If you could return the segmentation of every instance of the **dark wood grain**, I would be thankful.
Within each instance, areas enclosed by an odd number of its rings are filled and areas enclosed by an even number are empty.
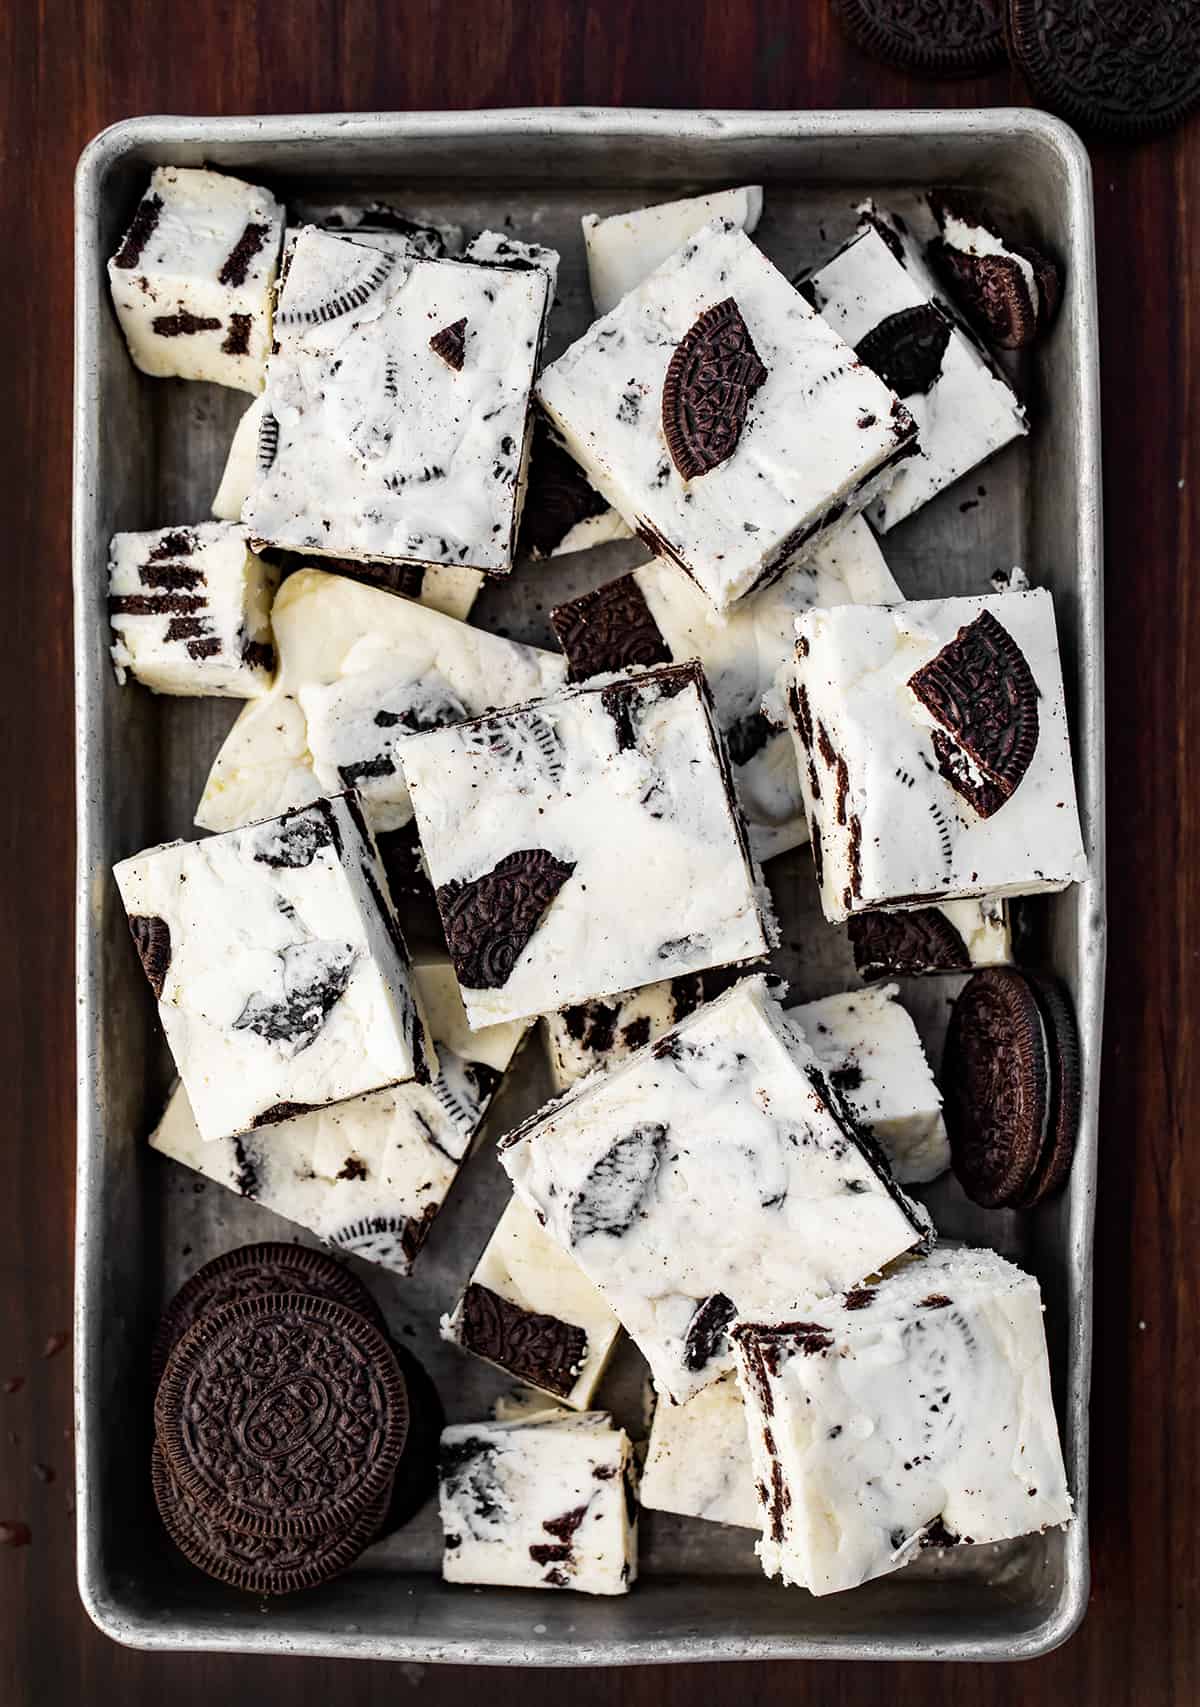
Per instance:
[[[0,1518],[28,1522],[32,1544],[0,1550],[0,1701],[44,1703],[325,1703],[467,1702],[500,1680],[460,1670],[131,1654],[90,1627],[74,1594],[70,1348],[45,1356],[70,1321],[73,1175],[72,807],[69,519],[71,355],[71,173],[80,148],[101,126],[136,112],[224,113],[574,102],[785,107],[998,104],[1025,98],[1015,77],[927,85],[877,66],[843,43],[821,0],[611,0],[590,6],[543,0],[377,0],[359,5],[211,0],[166,7],[135,0],[0,3],[0,224],[6,297],[0,328],[5,453],[0,464],[0,527],[6,583],[0,632],[0,781],[5,798],[0,859],[0,1082],[8,1093],[0,1213]],[[567,1687],[577,1707],[712,1700],[919,1704],[1011,1702],[1190,1707],[1199,1697],[1200,1492],[1196,1471],[1200,1426],[1200,855],[1196,840],[1200,730],[1200,287],[1200,153],[1196,124],[1162,141],[1093,148],[1100,266],[1106,468],[1111,939],[1099,1226],[1093,1481],[1094,1604],[1081,1634],[1049,1659],[1018,1668],[773,1666],[573,1675]],[[498,1685],[531,1707],[554,1700],[566,1680],[534,1672]]]

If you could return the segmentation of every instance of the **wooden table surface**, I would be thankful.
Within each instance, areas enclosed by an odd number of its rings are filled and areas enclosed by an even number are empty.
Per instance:
[[[31,1544],[0,1548],[0,1699],[5,1703],[235,1704],[266,1697],[296,1704],[395,1702],[419,1688],[428,1707],[466,1701],[498,1680],[456,1668],[139,1654],[119,1649],[88,1624],[74,1587],[70,1348],[74,1141],[71,599],[69,549],[72,328],[72,170],[81,147],[101,127],[134,113],[254,113],[571,103],[792,108],[1013,104],[1027,99],[1016,75],[939,84],[890,73],[845,45],[821,0],[532,0],[196,1],[168,7],[137,0],[0,0],[0,232],[9,254],[0,338],[8,449],[0,466],[0,525],[10,590],[0,631],[2,834],[0,873],[0,1079],[12,1093],[0,1214],[0,1518],[29,1524]],[[577,1704],[721,1701],[919,1704],[967,1701],[1192,1707],[1200,1696],[1200,1357],[1200,1049],[1200,859],[1195,840],[1200,764],[1200,130],[1197,121],[1160,141],[1093,145],[1100,278],[1106,499],[1110,946],[1098,1237],[1092,1489],[1093,1599],[1083,1630],[1057,1654],[1023,1667],[784,1665],[525,1675],[502,1686],[537,1707],[566,1685]]]

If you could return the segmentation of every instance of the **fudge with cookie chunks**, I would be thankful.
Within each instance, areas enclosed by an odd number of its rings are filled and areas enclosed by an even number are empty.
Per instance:
[[[283,233],[284,209],[267,190],[206,168],[160,167],[153,172],[150,186],[107,269],[113,303],[134,364],[147,375],[208,381],[251,392],[261,391],[271,335],[271,304]]]
[[[541,1229],[537,1217],[514,1195],[502,1214],[454,1310],[442,1320],[442,1336],[572,1409],[587,1410],[620,1333],[620,1325],[602,1296],[574,1261]]]
[[[762,1513],[755,1487],[745,1410],[735,1374],[730,1372],[679,1406],[660,1399],[655,1407],[640,1485],[642,1507],[754,1530],[761,1529]]]
[[[359,204],[327,203],[302,199],[290,205],[290,223],[298,227],[310,225],[351,237],[360,242],[375,239],[402,239],[412,252],[433,259],[461,254],[465,237],[461,225],[433,220],[423,215],[377,200]]]
[[[834,528],[865,508],[916,450],[916,429],[909,411],[741,231],[727,220],[706,225],[541,374],[536,394],[553,425],[592,483],[654,552],[683,568],[719,610],[775,578],[792,561],[814,551]]]
[[[859,232],[801,287],[821,314],[853,348],[860,359],[897,393],[916,423],[919,448],[867,509],[872,524],[885,533],[1004,446],[1029,432],[1025,410],[987,351],[939,288],[905,222],[868,202],[862,205]]]
[[[1006,239],[991,214],[957,191],[931,193],[927,199],[939,227],[939,236],[927,246],[926,255],[936,274],[943,279],[953,300],[984,339],[1002,348],[1026,348],[1047,330],[1057,311],[1062,289],[1062,275],[1057,263],[1034,247]]]
[[[356,796],[345,794],[199,842],[163,844],[117,863],[114,873],[135,943],[202,1140],[210,1142],[277,1123],[373,1090],[430,1080],[438,1067],[404,942],[386,894],[386,877]]]
[[[581,222],[586,251],[590,292],[597,317],[606,315],[636,286],[714,218],[725,219],[748,234],[754,233],[762,213],[763,193],[760,185],[747,185],[601,217],[592,212],[582,216]]]
[[[907,1564],[921,1548],[994,1542],[1066,1524],[1072,1513],[1052,1399],[1038,1282],[992,1251],[959,1248],[901,1265],[881,1281],[811,1303],[799,1320],[744,1320],[733,1331],[764,1530],[757,1549],[766,1574],[821,1595],[848,1589]]]
[[[407,740],[398,751],[469,1021],[476,1026],[543,1013],[652,979],[757,959],[771,947],[774,929],[759,873],[752,860],[702,671],[692,663],[605,679]]]
[[[824,916],[837,922],[875,908],[926,908],[954,900],[1057,891],[1087,876],[1077,805],[1052,598],[1046,590],[903,603],[887,607],[848,606],[806,613],[797,619],[795,673],[786,691]]]
[[[587,549],[633,536],[621,517],[590,484],[582,469],[554,434],[544,416],[535,416],[527,484],[518,545],[518,556],[536,561]]]
[[[375,832],[395,832],[411,822],[412,810],[399,762],[400,747],[416,732],[464,720],[488,709],[554,690],[565,677],[565,662],[555,654],[507,640],[390,593],[315,569],[303,569],[287,578],[272,609],[279,668],[272,692],[239,716],[216,757],[195,816],[199,827],[223,831],[348,787],[357,788]]]
[[[794,618],[805,609],[848,602],[886,604],[903,598],[866,523],[858,518],[804,561],[790,566],[772,583],[719,615],[690,579],[659,557],[549,613],[574,680],[638,665],[698,658],[704,667],[728,749],[755,856],[764,861],[806,841],[807,833],[794,754],[782,708],[776,720],[762,704],[794,646]]]
[[[275,345],[268,367],[258,472],[242,514],[256,541],[301,554],[401,563],[446,564],[503,574],[512,568],[528,450],[531,387],[550,298],[550,276],[540,265],[519,269],[390,252],[309,227],[297,236],[275,313]]]
[[[624,1594],[638,1575],[636,1469],[629,1439],[605,1411],[575,1414],[537,1414],[524,1421],[461,1423],[443,1430],[439,1471],[439,1506],[444,1538],[443,1577],[446,1582],[527,1588],[569,1589],[586,1594]]]
[[[932,907],[871,911],[853,915],[847,923],[857,973],[866,980],[972,970],[977,967],[1010,964],[1014,955],[1008,902],[1001,897],[986,897],[979,900],[947,901]]]
[[[437,1071],[426,1084],[413,1082],[358,1097],[225,1139],[202,1141],[182,1082],[176,1086],[149,1141],[154,1150],[310,1231],[340,1250],[407,1276],[410,1272],[527,1029],[522,1023],[469,1031],[452,971],[444,959],[414,960],[416,986],[437,1052]]]
[[[501,1140],[499,1157],[519,1196],[597,1287],[648,1360],[657,1390],[681,1404],[733,1366],[727,1331],[736,1316],[788,1317],[805,1309],[812,1297],[849,1286],[932,1237],[928,1215],[896,1183],[877,1145],[855,1124],[801,1032],[753,976],[744,980],[620,1065],[586,1080]]]
[[[270,689],[277,663],[270,616],[280,572],[251,551],[245,529],[235,524],[212,522],[114,535],[110,544],[108,613],[115,637],[111,650],[118,682],[124,684],[128,673],[154,692],[185,696],[214,696],[254,699]]]

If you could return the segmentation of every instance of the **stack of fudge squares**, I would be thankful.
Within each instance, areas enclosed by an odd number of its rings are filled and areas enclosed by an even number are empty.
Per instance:
[[[833,258],[795,283],[754,242],[764,197],[757,186],[581,222],[595,319],[555,360],[545,361],[559,256],[509,233],[463,230],[383,204],[296,205],[293,220],[269,191],[208,169],[155,172],[108,269],[119,325],[142,372],[252,393],[208,517],[117,534],[109,552],[112,655],[117,677],[161,694],[234,697],[245,702],[211,767],[194,819],[201,839],[177,841],[124,858],[114,873],[179,1078],[150,1143],[166,1156],[307,1229],[336,1249],[421,1281],[418,1258],[501,1083],[539,1021],[557,1096],[506,1133],[496,1151],[513,1191],[483,1251],[463,1249],[458,1295],[445,1299],[442,1332],[533,1395],[497,1413],[446,1428],[440,1474],[448,1582],[625,1592],[637,1577],[638,1517],[643,1508],[756,1531],[766,1574],[826,1595],[902,1567],[924,1547],[994,1542],[1069,1521],[1071,1498],[1058,1441],[1037,1281],[991,1250],[940,1245],[918,1191],[952,1164],[941,1093],[894,978],[970,971],[1011,961],[1011,897],[1057,891],[1086,877],[1050,593],[1013,574],[1002,591],[909,602],[889,570],[880,540],[1030,426],[987,339],[951,301],[909,223],[872,204]],[[798,1004],[773,974],[779,934],[763,864],[806,844],[829,932],[845,925],[863,983]],[[559,651],[516,642],[469,620],[484,584],[637,535],[649,560],[559,605],[549,615]],[[656,1397],[648,1443],[595,1404],[623,1333],[644,1357]],[[941,221],[961,275],[999,265],[990,225]],[[793,862],[768,865],[769,881],[812,884]],[[413,958],[407,940],[436,928],[438,947]]]

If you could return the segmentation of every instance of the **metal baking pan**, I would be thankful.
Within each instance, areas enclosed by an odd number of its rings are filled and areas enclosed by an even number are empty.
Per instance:
[[[1003,1659],[1033,1656],[1065,1639],[1087,1602],[1087,1460],[1093,1206],[1104,963],[1102,642],[1099,423],[1092,209],[1088,156],[1071,130],[1039,112],[647,112],[582,110],[212,119],[144,117],[108,129],[85,150],[77,177],[74,551],[78,754],[79,1147],[75,1317],[79,1584],[88,1613],[113,1638],[133,1645],[499,1664],[571,1665],[802,1657]],[[187,835],[206,769],[237,707],[226,701],[170,701],[115,684],[107,656],[105,552],[112,531],[204,518],[244,396],[204,385],[148,380],[132,368],[108,301],[104,266],[155,163],[205,163],[266,182],[281,196],[381,197],[473,227],[505,224],[563,251],[551,355],[579,333],[590,314],[578,217],[726,184],[762,180],[767,204],[757,241],[789,273],[828,254],[853,226],[852,202],[871,191],[906,212],[931,183],[973,184],[1066,263],[1066,300],[1051,337],[1015,373],[1036,421],[1033,433],[887,537],[886,556],[908,595],[985,591],[990,572],[1018,563],[1055,592],[1091,881],[1062,895],[1022,904],[1021,951],[1058,971],[1075,995],[1083,1040],[1084,1116],[1069,1192],[1026,1216],[976,1210],[947,1178],[926,1193],[944,1235],[995,1245],[1038,1274],[1045,1293],[1055,1390],[1078,1517],[1066,1532],[933,1556],[853,1592],[818,1600],[763,1579],[749,1532],[647,1513],[637,1589],[622,1600],[444,1586],[433,1506],[330,1586],[270,1606],[221,1587],[188,1568],[164,1541],[151,1504],[149,1341],[160,1304],[184,1275],[220,1248],[296,1230],[147,1150],[171,1070],[109,873],[114,860],[171,835]],[[505,1191],[490,1143],[548,1092],[540,1050],[528,1046],[409,1281],[364,1269],[394,1325],[433,1372],[453,1419],[483,1415],[505,1384],[495,1372],[438,1340],[436,1329],[482,1247]],[[804,850],[768,868],[785,927],[779,965],[800,998],[851,986],[854,974],[842,934],[822,923]],[[633,542],[523,570],[481,597],[474,620],[525,639],[549,642],[548,606],[631,565],[642,548]],[[598,1398],[634,1427],[642,1422],[641,1359],[627,1346]],[[936,1059],[952,984],[927,978],[905,990]]]

